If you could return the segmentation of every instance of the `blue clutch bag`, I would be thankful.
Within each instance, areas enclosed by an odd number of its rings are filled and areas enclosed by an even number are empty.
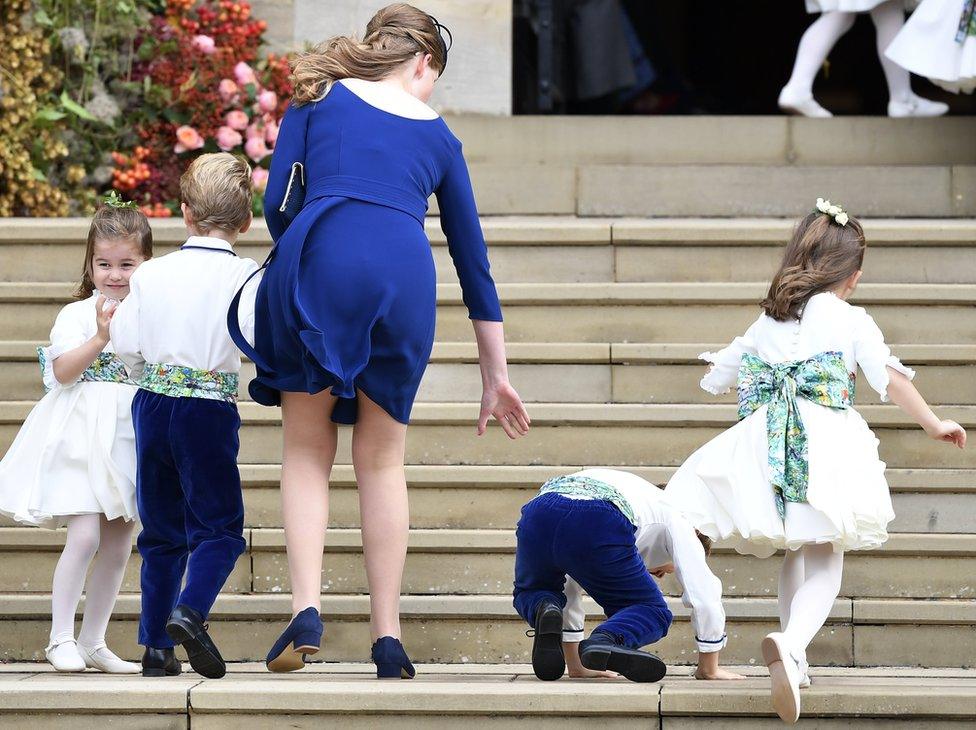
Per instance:
[[[295,161],[292,166],[288,184],[279,211],[287,227],[301,210],[305,201],[306,189],[305,171],[303,164]]]

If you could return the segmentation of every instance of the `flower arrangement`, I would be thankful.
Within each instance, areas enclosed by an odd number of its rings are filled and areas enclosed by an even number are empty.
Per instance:
[[[249,3],[229,0],[166,0],[164,12],[152,18],[147,31],[137,40],[137,57],[131,82],[143,89],[145,102],[135,121],[139,144],[131,153],[117,152],[115,186],[142,204],[147,215],[164,215],[178,211],[178,183],[180,174],[194,157],[204,152],[226,151],[247,156],[255,167],[255,214],[263,213],[262,195],[279,124],[290,92],[288,59],[270,54],[262,59],[258,55],[266,22],[252,18]]]
[[[279,122],[291,92],[287,58],[260,52],[266,23],[253,17],[250,4],[231,0],[5,0],[0,6],[0,216],[86,214],[108,188],[115,188],[153,217],[178,214],[179,177],[195,156],[205,152],[225,150],[248,157],[255,167],[256,215],[263,211],[263,192]]]

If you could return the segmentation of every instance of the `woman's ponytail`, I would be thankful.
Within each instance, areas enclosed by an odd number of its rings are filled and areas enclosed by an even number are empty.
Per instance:
[[[386,7],[377,12],[367,26],[364,38],[359,40],[351,36],[337,36],[297,56],[292,64],[293,104],[300,105],[319,99],[325,95],[333,82],[346,78],[380,80],[419,53],[432,55],[431,66],[439,72],[446,66],[447,47],[440,34],[438,22],[425,12],[405,3],[397,3]]]

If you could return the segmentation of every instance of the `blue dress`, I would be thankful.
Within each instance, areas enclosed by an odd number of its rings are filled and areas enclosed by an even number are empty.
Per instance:
[[[442,119],[414,119],[393,114],[368,103],[339,82],[322,101],[289,108],[281,124],[265,198],[267,226],[278,246],[258,289],[255,307],[255,342],[257,375],[248,388],[255,401],[264,405],[280,405],[280,391],[316,393],[328,388],[339,398],[331,418],[337,423],[355,423],[357,389],[399,421],[406,424],[433,345],[436,308],[435,266],[424,226],[428,196],[436,194],[443,227],[471,320],[502,321],[501,312],[461,145]],[[303,209],[287,228],[278,212],[294,161],[305,164],[307,191]]]

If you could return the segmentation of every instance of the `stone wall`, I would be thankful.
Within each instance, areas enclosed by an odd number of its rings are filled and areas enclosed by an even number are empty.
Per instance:
[[[454,42],[447,71],[438,84],[431,102],[440,112],[510,115],[512,107],[512,0],[417,0],[418,5],[452,30]],[[370,17],[383,5],[383,0],[253,0],[254,12],[269,23],[267,36],[272,47],[279,51],[301,48],[305,42],[316,43],[338,34],[361,34]]]

